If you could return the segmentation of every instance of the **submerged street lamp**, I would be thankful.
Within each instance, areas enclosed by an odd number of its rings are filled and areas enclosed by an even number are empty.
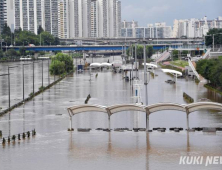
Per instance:
[[[8,95],[9,100],[8,98],[9,102],[8,104],[10,110],[11,105],[10,104],[11,100],[10,95],[10,69],[18,67],[19,66],[14,66],[12,67],[8,67],[8,84],[9,88]]]
[[[34,65],[35,63],[39,63],[40,62],[35,62],[34,59],[32,65],[33,63],[33,96],[34,94],[34,83],[35,85],[34,78],[35,78],[34,73]]]
[[[24,103],[24,98],[25,94],[24,93],[25,93],[24,84],[25,84],[24,79],[24,66],[32,64],[33,63],[29,63],[27,64],[23,64],[22,72],[23,72],[23,101]]]
[[[9,74],[1,74],[0,77],[3,76],[8,76],[8,80],[9,78]],[[8,86],[8,92],[10,95],[10,84],[8,84],[9,88]],[[9,98],[9,109],[10,107],[10,96]],[[7,82],[10,83],[10,81]]]
[[[145,92],[145,103],[147,107],[148,105],[148,91],[147,87],[148,83],[147,78],[147,73],[146,58],[146,42],[145,37],[143,41],[144,45],[144,78]],[[146,114],[146,130],[148,133],[149,129],[149,115]]]

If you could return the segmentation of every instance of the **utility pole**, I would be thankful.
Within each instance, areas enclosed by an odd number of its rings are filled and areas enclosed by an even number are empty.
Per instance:
[[[138,73],[137,60],[137,42],[135,45],[135,56],[136,70],[136,77],[138,80]]]
[[[213,34],[213,52],[214,50],[214,35],[216,34]]]
[[[145,92],[145,103],[147,107],[148,105],[148,91],[147,87],[148,83],[147,78],[147,74],[146,59],[146,42],[144,38],[144,78]],[[149,129],[149,115],[146,114],[146,130],[148,133]]]

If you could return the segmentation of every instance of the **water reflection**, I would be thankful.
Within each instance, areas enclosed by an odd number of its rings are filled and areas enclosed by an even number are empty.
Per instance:
[[[5,115],[0,118],[0,128],[3,132],[3,136],[13,135],[33,129],[37,129],[37,135],[34,139],[26,140],[11,145],[4,148],[0,147],[0,163],[6,170],[17,169],[27,169],[29,166],[31,170],[48,169],[58,170],[63,169],[88,169],[109,170],[118,169],[122,170],[149,169],[188,169],[189,167],[180,167],[178,164],[180,155],[221,155],[222,141],[222,133],[217,133],[213,136],[201,132],[189,133],[185,131],[178,133],[166,131],[165,133],[155,132],[148,134],[144,132],[113,132],[109,133],[105,132],[92,130],[90,133],[66,132],[69,125],[69,117],[67,113],[66,108],[74,105],[83,104],[88,94],[92,97],[89,101],[89,104],[96,104],[109,106],[117,104],[127,104],[136,102],[133,97],[135,88],[130,83],[123,81],[122,74],[116,74],[104,71],[105,72],[98,72],[98,77],[94,78],[97,72],[92,73],[92,82],[89,81],[89,71],[81,74],[74,73],[73,75],[66,78],[48,90],[34,98],[33,100]],[[190,79],[178,79],[178,84],[175,86],[164,83],[171,78],[157,69],[155,79],[151,78],[148,88],[149,104],[164,102],[170,102],[184,104],[183,92],[189,94],[197,101],[202,98],[208,98],[213,101],[222,102],[221,96],[207,90],[200,84],[198,85]],[[181,127],[186,128],[186,115],[175,111],[156,112],[150,116],[150,128],[157,127]],[[111,117],[111,128],[141,128],[145,127],[145,113],[129,111],[116,114]],[[108,128],[108,122],[107,115],[100,113],[85,113],[74,116],[73,121],[74,128]],[[190,127],[202,127],[206,126],[217,127],[222,127],[222,116],[216,112],[206,110],[196,112],[190,115]],[[21,88],[20,72],[18,70],[12,78],[13,102],[22,97]],[[0,91],[0,105],[4,106],[8,104],[7,95],[7,80],[2,77],[0,81],[1,86]],[[27,96],[32,90],[32,68],[30,64],[27,68],[25,83],[27,82],[25,87]],[[36,77],[36,89],[41,86],[41,74]],[[35,73],[41,73],[41,65],[35,65]],[[48,83],[47,71],[44,74],[44,84]],[[107,61],[107,59],[94,59],[94,62],[100,62]],[[141,71],[138,75],[143,83],[143,72]],[[191,167],[193,169],[203,169],[204,167]],[[144,94],[142,89],[142,102],[144,102]],[[39,166],[33,166],[33,159]],[[109,58],[111,62],[113,58]],[[26,164],[22,163],[26,160]]]

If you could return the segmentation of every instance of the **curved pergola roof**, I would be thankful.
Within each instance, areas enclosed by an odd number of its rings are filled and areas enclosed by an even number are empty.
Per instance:
[[[113,65],[109,63],[92,63],[91,62],[90,67],[111,67]]]
[[[110,63],[101,63],[101,66],[104,67],[111,67],[113,65]]]
[[[90,64],[90,67],[99,67],[103,66],[99,63],[94,63]]]
[[[161,70],[165,73],[169,73],[178,75],[182,76],[182,73],[178,71],[169,69],[163,69]]]
[[[107,108],[110,112],[110,115],[112,115],[119,112],[126,111],[138,111],[145,112],[144,106],[143,105],[131,104],[123,104],[121,105],[114,105]]]
[[[174,110],[186,112],[185,106],[187,105],[183,105],[172,103],[157,103],[159,104],[154,104],[146,107],[144,108],[148,110],[150,114],[158,111],[170,110]]]
[[[210,102],[197,102],[199,103],[194,103],[190,104],[185,107],[188,111],[190,113],[194,112],[198,110],[207,109],[217,110],[221,111],[222,109],[222,104],[218,103]]]
[[[74,106],[67,109],[71,117],[72,116],[73,116],[80,113],[87,112],[100,112],[107,113],[106,107],[105,106],[95,105],[77,105],[79,106]]]
[[[197,102],[199,103],[194,103],[186,105],[173,103],[160,103],[154,104],[147,106],[136,104],[124,104],[114,105],[109,107],[98,105],[82,105],[70,107],[67,109],[69,113],[70,117],[75,115],[79,113],[86,112],[100,112],[107,113],[109,117],[116,113],[124,111],[139,111],[147,113],[145,114],[150,114],[155,112],[167,110],[175,110],[184,112],[189,114],[198,110],[207,109],[217,110],[222,111],[222,104],[218,103],[210,102]]]
[[[150,63],[146,63],[146,67],[147,66],[154,68],[158,68],[158,66],[154,64]],[[144,63],[141,64],[144,65]]]

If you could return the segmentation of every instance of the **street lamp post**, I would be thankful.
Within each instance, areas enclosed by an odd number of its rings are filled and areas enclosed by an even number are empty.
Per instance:
[[[48,86],[50,83],[50,75],[49,70],[50,72],[49,67],[49,58],[48,60]]]
[[[215,43],[214,40],[214,36],[219,34],[222,35],[222,33],[216,33],[218,34],[213,34],[213,52],[214,50]]]
[[[23,101],[24,103],[24,98],[25,94],[24,93],[25,93],[24,86],[25,82],[24,84],[24,67],[25,65],[29,65],[33,63],[28,63],[30,64],[23,64],[23,70],[22,68],[23,73]]]
[[[205,35],[205,37],[210,36],[212,36],[213,40],[212,44],[213,46],[213,52],[215,48],[214,49],[215,45],[215,41],[214,43],[215,37],[215,35],[219,35],[219,34],[222,35],[222,33],[217,33],[217,34]],[[206,39],[205,42],[206,44]],[[205,38],[204,37],[204,39],[205,39]]]
[[[136,70],[136,77],[138,80],[138,74],[137,61],[137,43],[135,43],[135,56]]]
[[[39,62],[34,62],[34,61],[33,59],[33,96],[34,94],[34,90],[35,86],[34,85],[35,85],[35,81],[34,80],[35,80],[34,71],[34,64]]]
[[[42,60],[42,89],[43,87],[43,58]]]
[[[147,78],[147,74],[146,59],[146,42],[144,38],[144,78],[145,92],[145,102],[147,107],[148,103],[148,91],[147,87],[148,83]],[[146,130],[148,133],[149,129],[149,115],[146,114]]]
[[[8,92],[10,94],[10,81],[8,81],[9,84],[8,84]],[[9,79],[9,74],[2,74],[2,75],[0,75],[0,76],[8,76],[8,79]],[[9,97],[9,109],[10,109],[10,97]],[[11,96],[9,95],[9,96]]]
[[[216,34],[213,34],[213,52],[214,50],[214,35]]]
[[[8,83],[9,89],[8,93],[9,97],[9,110],[10,108],[10,69],[18,67],[19,66],[14,66],[12,67],[8,67]]]

